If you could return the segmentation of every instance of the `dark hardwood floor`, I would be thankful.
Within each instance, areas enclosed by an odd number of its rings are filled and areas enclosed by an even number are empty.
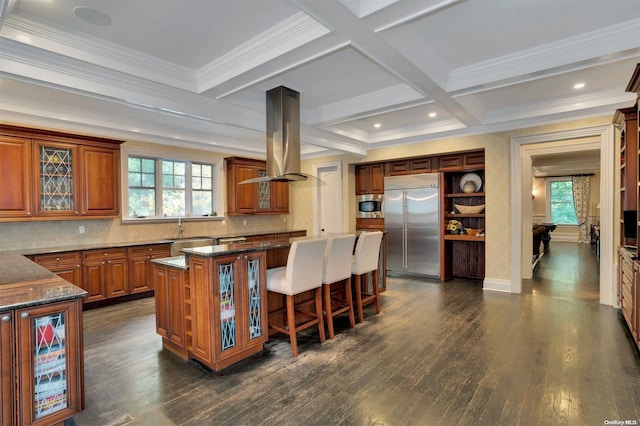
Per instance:
[[[518,295],[482,291],[481,282],[458,279],[442,284],[411,279],[390,278],[382,300],[382,313],[374,316],[372,308],[365,310],[365,322],[349,330],[345,319],[338,324],[336,338],[321,344],[312,330],[300,339],[300,356],[293,359],[285,337],[270,340],[262,354],[215,374],[192,362],[186,362],[162,351],[160,338],[155,334],[153,298],[85,312],[85,354],[86,410],[68,423],[79,425],[450,425],[549,425],[553,424],[602,425],[607,421],[640,421],[640,358],[616,309],[598,304],[595,259],[587,246],[553,243],[550,252],[539,262],[528,292]]]

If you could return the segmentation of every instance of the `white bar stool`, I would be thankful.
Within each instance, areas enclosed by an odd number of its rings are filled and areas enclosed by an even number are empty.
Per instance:
[[[269,327],[275,330],[289,335],[293,356],[297,357],[298,353],[296,333],[317,324],[319,329],[320,341],[325,342],[322,306],[322,295],[321,291],[324,253],[327,243],[327,239],[317,239],[313,240],[296,241],[291,244],[286,266],[267,270],[267,290],[286,295],[286,307],[287,325],[283,327],[269,324]],[[295,295],[302,293],[315,288],[315,312],[304,312],[295,309]],[[306,318],[301,324],[296,325],[296,316]]]
[[[355,327],[355,319],[353,307],[351,279],[352,263],[352,254],[354,249],[355,239],[355,234],[330,237],[325,250],[322,283],[323,299],[324,311],[330,340],[334,338],[334,331],[333,318],[337,315],[348,312],[351,328]],[[334,285],[332,290],[332,284],[337,284],[344,281],[344,286],[336,290]]]
[[[353,258],[352,273],[355,278],[355,291],[359,322],[364,322],[363,306],[375,302],[376,314],[380,312],[379,301],[378,272],[378,266],[380,249],[383,233],[379,231],[373,232],[363,232],[358,238]],[[372,272],[372,290],[368,289],[368,275]]]

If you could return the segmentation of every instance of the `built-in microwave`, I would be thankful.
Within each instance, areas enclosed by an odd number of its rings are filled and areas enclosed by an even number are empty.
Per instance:
[[[358,195],[356,202],[356,218],[384,218],[383,203],[384,194],[365,194],[363,195]]]

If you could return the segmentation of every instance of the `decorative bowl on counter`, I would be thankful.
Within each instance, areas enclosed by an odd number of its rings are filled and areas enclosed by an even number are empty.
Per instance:
[[[480,205],[474,205],[472,206],[455,204],[454,205],[457,211],[463,214],[478,214],[482,212],[484,210],[485,206],[484,204]]]

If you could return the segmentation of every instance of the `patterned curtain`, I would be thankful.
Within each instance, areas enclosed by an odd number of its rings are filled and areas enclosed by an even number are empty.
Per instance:
[[[590,243],[589,234],[587,227],[590,187],[589,186],[589,176],[573,176],[572,179],[574,203],[579,226],[578,243]]]

